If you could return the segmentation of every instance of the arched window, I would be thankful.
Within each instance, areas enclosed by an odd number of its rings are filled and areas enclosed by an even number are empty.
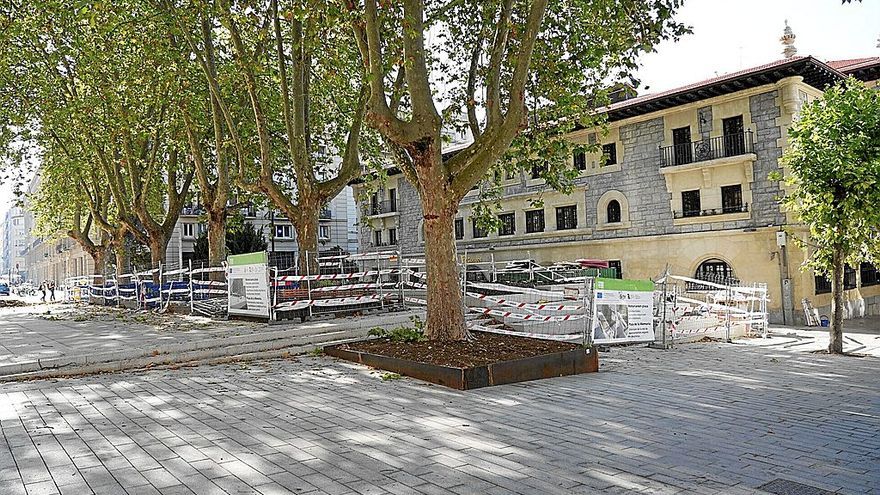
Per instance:
[[[621,222],[621,208],[620,203],[616,200],[611,200],[607,206],[607,223],[617,223]]]
[[[697,269],[694,278],[726,285],[733,285],[739,282],[735,275],[734,271],[730,265],[723,260],[715,259],[709,259],[700,264]]]

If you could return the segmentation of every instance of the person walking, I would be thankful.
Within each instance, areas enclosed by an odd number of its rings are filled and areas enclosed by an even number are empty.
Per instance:
[[[39,289],[41,292],[41,302],[45,302],[46,300],[46,283],[44,280],[40,285]]]
[[[55,296],[55,290],[56,286],[54,280],[49,281],[50,300],[51,302],[55,302],[56,301]]]

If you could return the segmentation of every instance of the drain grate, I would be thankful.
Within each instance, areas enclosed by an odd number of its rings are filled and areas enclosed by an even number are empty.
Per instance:
[[[775,479],[757,488],[774,495],[834,495],[835,492],[830,491],[816,487],[784,479]]]

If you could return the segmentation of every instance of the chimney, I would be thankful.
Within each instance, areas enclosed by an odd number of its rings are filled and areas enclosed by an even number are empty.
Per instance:
[[[796,35],[792,31],[788,23],[785,19],[785,26],[784,33],[780,40],[784,48],[783,51],[783,55],[787,58],[791,58],[796,55],[798,49],[794,46]]]

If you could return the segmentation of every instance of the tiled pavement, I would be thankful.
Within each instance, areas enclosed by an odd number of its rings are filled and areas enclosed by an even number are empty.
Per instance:
[[[146,312],[125,311],[91,306],[55,304],[42,304],[24,308],[0,310],[0,366],[43,359],[103,352],[123,351],[139,348],[150,349],[160,345],[183,344],[206,339],[245,334],[259,331],[266,327],[244,322],[228,322],[216,323],[204,318],[160,315]]]
[[[381,381],[381,373],[325,357],[92,376],[73,379],[0,384],[0,494],[99,494],[454,493],[631,493],[749,493],[773,479],[782,478],[842,493],[880,493],[880,376],[875,358],[836,357],[714,343],[685,345],[669,351],[629,348],[601,354],[603,372],[464,392],[454,391],[408,379]]]

